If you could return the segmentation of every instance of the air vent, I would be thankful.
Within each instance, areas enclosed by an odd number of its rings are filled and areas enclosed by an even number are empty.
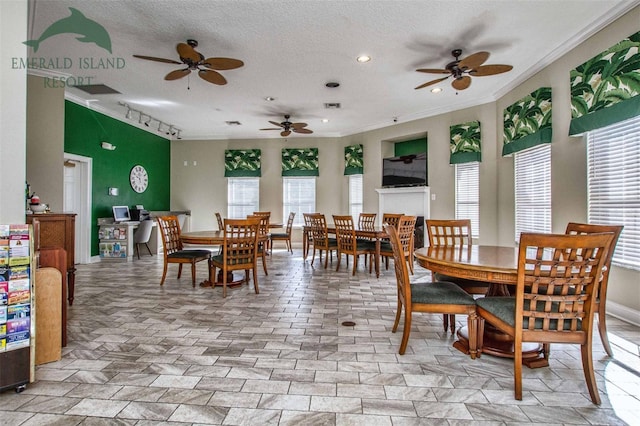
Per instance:
[[[79,85],[73,86],[76,88],[86,92],[92,95],[111,94],[119,94],[120,92],[110,87],[103,84],[96,84],[94,85]]]
[[[226,121],[225,123],[230,126],[239,126],[242,124],[238,121]]]
[[[339,103],[324,103],[325,110],[326,109],[339,109],[341,108],[341,104]]]

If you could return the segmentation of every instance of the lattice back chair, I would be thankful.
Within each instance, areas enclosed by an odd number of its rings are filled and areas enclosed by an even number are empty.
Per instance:
[[[613,358],[613,352],[608,337],[606,322],[606,306],[608,283],[609,275],[611,268],[611,264],[617,242],[624,227],[615,225],[606,225],[586,224],[570,222],[567,226],[565,233],[570,234],[587,234],[605,232],[612,232],[614,236],[611,248],[608,253],[605,262],[602,276],[598,290],[598,295],[596,299],[596,310],[598,313],[598,329],[603,346],[607,354]]]
[[[181,276],[182,270],[182,265],[186,263],[191,264],[192,286],[195,287],[196,271],[196,263],[205,260],[210,264],[211,253],[209,250],[197,249],[184,249],[180,236],[180,228],[178,218],[176,215],[158,216],[157,221],[161,232],[163,247],[163,272],[160,284],[162,286],[165,280],[169,263],[179,263],[178,276],[178,280]],[[209,279],[211,282],[211,270],[209,266]]]
[[[383,227],[385,224],[395,227],[400,236],[403,247],[403,250],[406,246],[408,252],[409,239],[408,241],[409,236],[405,234],[400,233],[399,225],[400,221],[403,216],[402,214],[384,214],[383,215]],[[385,267],[388,271],[389,265],[389,259],[393,257],[393,252],[388,238],[381,239],[380,248],[380,255],[385,261]],[[411,262],[410,267],[410,271],[413,275],[413,265]],[[414,217],[414,227],[415,225],[415,221],[418,217]],[[413,239],[411,236],[411,243],[413,246]]]
[[[358,223],[358,228],[361,229],[373,229],[375,226],[375,222],[377,214],[375,213],[361,213],[359,214]]]
[[[522,400],[522,342],[535,342],[547,345],[554,343],[579,344],[586,383],[593,403],[600,404],[593,366],[592,352],[593,326],[597,293],[604,265],[614,237],[613,233],[583,235],[522,233],[520,238],[518,261],[518,276],[515,297],[487,297],[476,300],[478,314],[488,322],[514,339],[514,386],[516,399]],[[478,331],[479,351],[483,343],[483,321]]]
[[[373,257],[376,253],[375,245],[374,241],[357,239],[353,219],[351,215],[333,215],[333,217],[336,233],[336,237],[338,245],[338,261],[336,271],[339,271],[342,255],[343,253],[346,257],[348,267],[349,256],[353,256],[353,270],[352,275],[355,275],[359,256],[362,255],[370,257],[369,270],[371,274],[373,262]]]
[[[383,213],[382,222],[383,225],[388,224],[397,228],[399,223],[400,219],[403,215],[402,213],[398,214],[388,213]]]
[[[312,233],[311,215],[318,213],[303,213],[304,227],[306,230],[306,239],[304,234],[303,237],[303,258],[306,260],[310,246],[311,248],[312,240],[313,231]]]
[[[454,284],[447,282],[437,282],[414,284],[410,283],[408,269],[405,259],[405,253],[398,233],[393,226],[385,225],[384,228],[389,237],[393,253],[397,285],[397,293],[398,299],[396,317],[392,330],[393,334],[397,331],[403,308],[405,313],[402,339],[399,350],[399,354],[404,354],[407,346],[411,330],[413,312],[453,314],[464,314],[468,316],[469,343],[468,354],[474,359],[479,356],[477,341],[479,322],[476,313],[476,306],[474,298]]]
[[[317,252],[318,250],[320,262],[322,262],[322,258],[323,250],[325,253],[324,268],[326,269],[328,265],[328,261],[331,256],[331,262],[333,251],[338,251],[338,246],[336,238],[329,237],[326,220],[324,214],[318,213],[313,213],[306,216],[308,217],[311,229],[311,240],[313,244],[313,252],[311,264],[312,266],[315,259],[316,250]]]
[[[258,237],[258,252],[257,254],[262,260],[263,269],[266,276],[268,273],[266,259],[269,242],[269,226],[270,216],[265,214],[257,215],[248,215],[247,218],[254,218],[259,220]]]
[[[468,219],[459,219],[443,220],[429,219],[425,221],[430,246],[458,246],[456,247],[469,246],[472,244],[472,234],[471,221]],[[485,295],[489,287],[489,283],[485,282],[459,278],[437,273],[433,273],[433,279],[436,281],[445,281],[452,282],[458,285],[469,294],[478,294]],[[453,335],[455,326],[455,315],[443,316],[443,325],[445,332],[449,327]]]
[[[212,276],[216,276],[216,268],[222,269],[223,287],[223,297],[226,297],[228,273],[237,270],[242,270],[246,273],[244,279],[248,284],[249,280],[249,270],[253,270],[253,278],[255,293],[258,294],[259,290],[257,271],[258,241],[260,220],[257,218],[249,218],[247,219],[224,219],[224,237],[222,253],[212,257],[211,266],[212,272]]]
[[[292,235],[292,228],[296,213],[294,212],[290,212],[285,229],[285,233],[270,233],[270,241],[269,245],[270,247],[270,251],[272,254],[273,246],[273,241],[285,241],[287,246],[287,250],[293,254],[291,239]]]

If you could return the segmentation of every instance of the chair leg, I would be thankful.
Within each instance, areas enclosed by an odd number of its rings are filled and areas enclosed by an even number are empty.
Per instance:
[[[136,243],[135,245],[135,249],[137,256],[138,260],[140,260],[139,247],[139,243]]]
[[[591,349],[592,345],[591,339],[588,338],[586,344],[581,345],[581,351],[583,368],[586,381],[590,396],[593,403],[597,405],[601,405],[601,402],[596,383],[593,365],[592,353]]]
[[[253,269],[253,273],[254,289],[256,294],[259,294],[259,289],[258,282],[257,271],[255,267]]]
[[[338,259],[337,263],[336,272],[339,271],[340,266],[342,257],[342,253],[338,252]],[[347,262],[348,260],[348,255],[347,257]]]
[[[312,267],[315,259],[316,250],[316,247],[314,245],[313,251],[311,263],[311,265]]]
[[[449,320],[449,315],[447,314],[443,314],[443,328],[445,333],[446,333],[449,327],[448,328]]]
[[[454,335],[455,329],[455,314],[451,314],[449,315],[449,319],[450,329],[451,335]]]
[[[411,329],[412,315],[411,311],[405,307],[405,318],[404,323],[403,334],[399,351],[399,354],[402,355],[404,354],[407,346],[410,333]]]
[[[165,260],[163,268],[163,272],[160,284],[162,286],[165,280],[167,272],[167,269],[168,265],[166,261]]]
[[[178,275],[177,278],[179,279],[181,278],[182,268],[183,264],[181,263],[179,263]]]
[[[145,245],[149,252],[150,257],[151,256],[153,255],[148,244],[149,243],[145,243]]]
[[[606,322],[606,315],[604,311],[602,301],[598,313],[598,329],[603,346],[606,352],[609,357],[613,357],[613,352],[608,338]]]
[[[513,343],[514,351],[514,391],[516,400],[522,400],[522,336],[517,334],[514,337],[514,345]]]
[[[192,260],[191,265],[192,284],[192,288],[193,286],[195,289],[196,273],[196,262]]]
[[[398,298],[396,315],[392,331],[394,334],[397,330],[402,311],[402,306],[403,308],[402,302],[400,298]]]
[[[352,275],[354,276],[356,275],[358,260],[358,255],[354,256],[354,259],[352,271]],[[367,262],[366,263],[367,256],[365,254],[365,267]]]
[[[262,262],[263,268],[265,275],[268,275],[267,267],[266,262],[266,249],[267,248],[263,247],[262,256]]]
[[[327,269],[328,265],[329,255],[329,253],[325,253],[324,268],[325,269]]]

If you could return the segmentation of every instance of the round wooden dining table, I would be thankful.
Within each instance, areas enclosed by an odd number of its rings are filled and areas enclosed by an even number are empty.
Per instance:
[[[488,282],[490,285],[485,297],[510,296],[510,287],[515,291],[517,277],[518,247],[491,246],[485,245],[463,245],[461,246],[442,246],[426,247],[415,250],[414,256],[419,265],[434,272],[458,278]],[[485,328],[482,352],[499,357],[513,357],[513,339],[487,324]],[[536,343],[523,343],[523,362],[532,367],[541,367],[549,363],[541,356],[542,346]],[[468,341],[465,326],[457,332],[459,345],[468,349]]]

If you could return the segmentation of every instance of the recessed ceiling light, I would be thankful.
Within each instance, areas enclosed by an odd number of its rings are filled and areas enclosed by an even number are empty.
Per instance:
[[[365,63],[370,61],[371,59],[371,57],[367,55],[362,55],[357,57],[357,61],[361,63]]]
[[[435,88],[434,88],[430,91],[433,93],[440,93],[442,90],[442,88],[437,87]]]
[[[325,119],[327,118],[323,119],[320,121],[323,123],[328,123],[329,121],[329,119]]]
[[[264,98],[267,101],[274,101],[275,99],[274,97],[268,96]]]

